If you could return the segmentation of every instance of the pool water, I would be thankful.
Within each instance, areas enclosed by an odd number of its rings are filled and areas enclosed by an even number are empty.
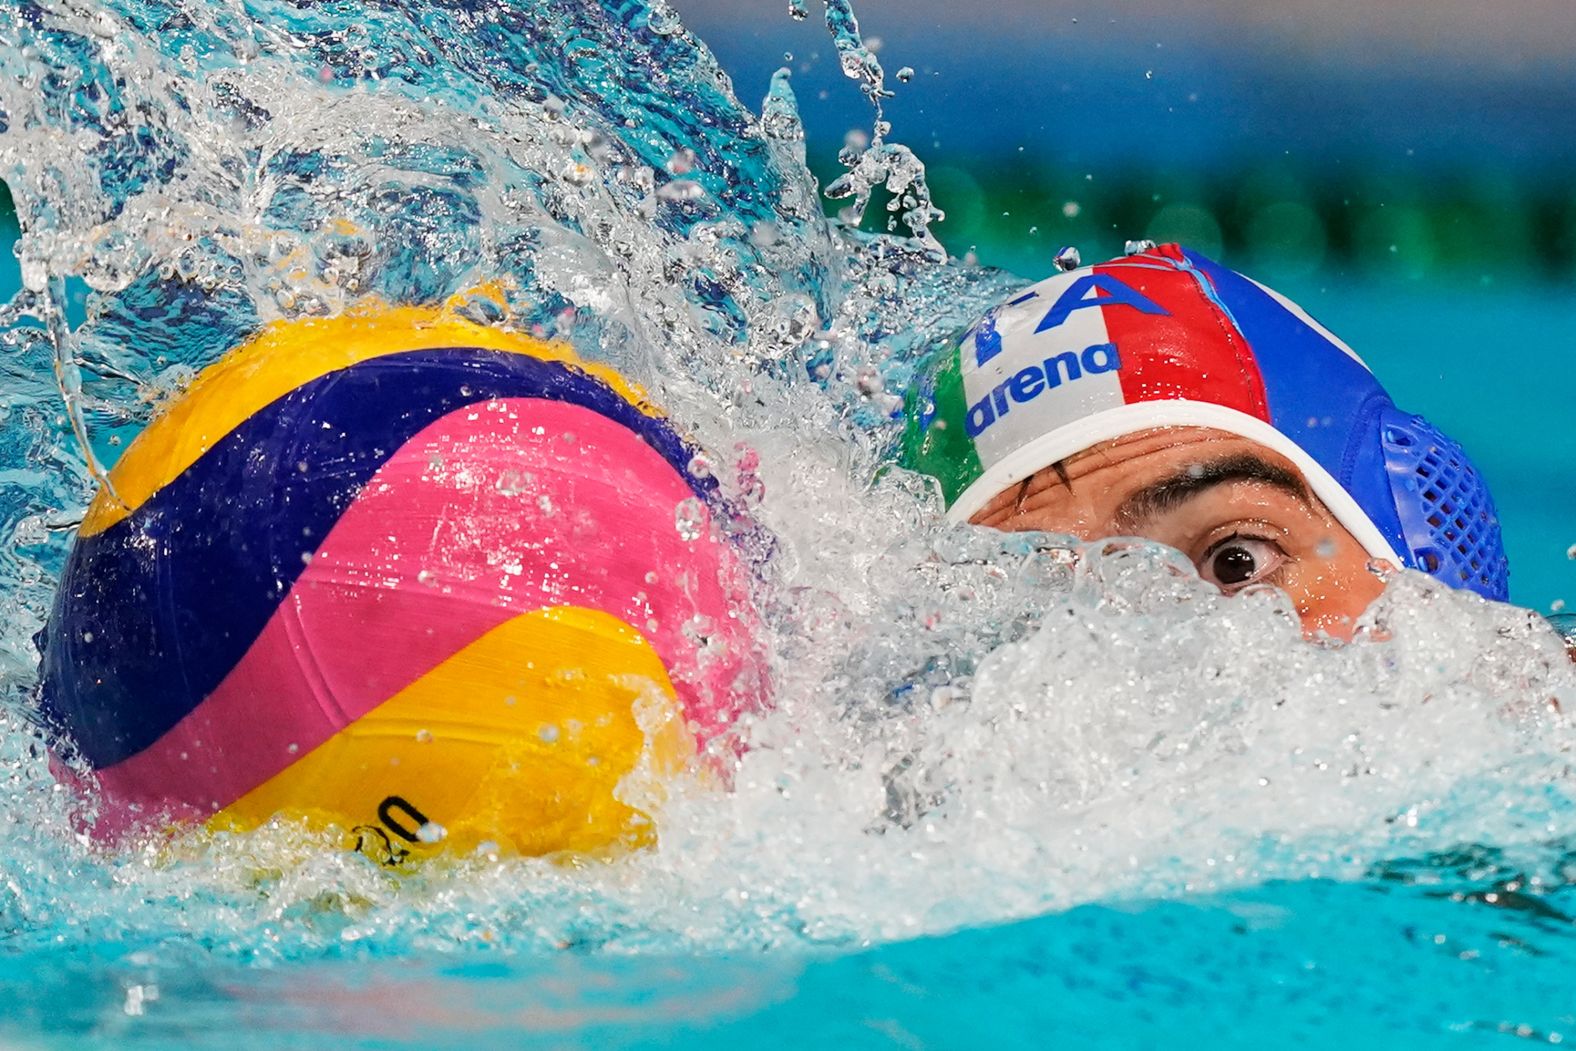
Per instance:
[[[1058,1046],[1151,1047],[1159,1043],[1255,1049],[1268,1041],[1294,1046],[1493,1047],[1518,1037],[1536,1044],[1561,1044],[1571,1031],[1569,919],[1550,907],[1506,909],[1454,896],[1444,888],[1307,881],[1269,885],[1224,896],[1081,908],[1030,920],[836,954],[466,956],[303,961],[289,967],[215,966],[199,950],[153,958],[88,949],[34,961],[28,974],[8,963],[0,981],[12,1004],[6,1030],[33,1043],[44,1032],[59,1046],[265,1047],[353,1041],[365,1047],[422,1046],[644,1047],[829,1046],[864,1047]]]
[[[1306,645],[1284,600],[1268,592],[1226,601],[1155,545],[1036,544],[946,526],[912,477],[883,471],[896,401],[917,356],[1014,282],[937,253],[921,160],[885,135],[845,155],[847,201],[880,185],[898,202],[891,235],[860,235],[823,218],[786,77],[744,106],[707,53],[660,4],[413,3],[389,6],[115,0],[90,10],[23,3],[0,31],[0,167],[29,229],[4,309],[0,516],[12,540],[0,559],[0,837],[0,1041],[23,1046],[769,1046],[940,1047],[1006,1044],[1451,1046],[1576,1039],[1571,923],[1576,807],[1568,773],[1576,679],[1560,645],[1535,617],[1399,575],[1352,646]],[[431,303],[501,276],[505,318],[633,374],[737,476],[778,545],[764,586],[777,707],[746,724],[729,794],[681,777],[658,812],[659,847],[612,861],[465,857],[407,872],[384,870],[294,825],[180,837],[114,853],[88,847],[25,722],[36,673],[32,644],[97,460],[111,463],[160,399],[264,321],[337,311],[367,294]],[[1316,283],[1286,289],[1366,354],[1402,404],[1424,408],[1474,452],[1501,497],[1518,601],[1538,609],[1572,596],[1569,379],[1553,368],[1571,331],[1569,306],[1542,290]],[[876,98],[890,86],[843,2],[831,2],[827,30],[848,74]]]

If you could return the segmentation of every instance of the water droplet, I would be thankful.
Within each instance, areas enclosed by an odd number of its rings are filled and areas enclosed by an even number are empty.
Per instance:
[[[149,984],[136,984],[127,987],[123,1004],[123,1010],[126,1015],[132,1017],[144,1016],[146,1003],[158,1000],[159,996],[159,990],[157,985]]]
[[[716,632],[715,623],[710,617],[700,614],[696,614],[685,622],[682,630],[686,637],[698,644],[704,643]]]
[[[687,147],[681,147],[670,155],[667,159],[664,166],[669,173],[678,176],[687,174],[694,169],[697,158],[693,150]]]
[[[1146,239],[1138,239],[1136,240],[1129,240],[1125,243],[1124,250],[1124,254],[1128,256],[1136,255],[1155,250],[1157,246],[1154,241]]]
[[[909,66],[903,66],[895,73],[896,77],[900,82],[907,83],[911,81],[915,75],[914,69]]]
[[[703,479],[712,477],[714,466],[712,460],[704,453],[696,453],[689,462],[688,467],[689,473],[697,478]]]
[[[544,724],[538,729],[538,738],[545,743],[555,743],[561,738],[561,732],[558,726],[554,724]]]
[[[1316,555],[1321,558],[1326,560],[1334,558],[1337,552],[1337,545],[1334,539],[1330,537],[1325,537],[1320,540],[1316,546],[1315,551]]]
[[[429,729],[423,728],[417,731],[415,735],[415,740],[420,743],[429,743],[434,740],[434,736]]]
[[[1056,254],[1054,258],[1054,264],[1059,271],[1065,272],[1074,270],[1081,266],[1081,255],[1076,246],[1068,245],[1062,247]]]
[[[426,844],[437,844],[447,837],[447,831],[444,826],[436,822],[429,821],[420,826],[416,834],[419,841]]]
[[[689,543],[700,539],[704,532],[706,516],[705,508],[697,498],[691,497],[679,502],[675,508],[675,525],[681,539]]]
[[[796,21],[802,21],[806,19],[808,15],[805,5],[804,0],[789,0],[788,9],[790,16]]]
[[[29,257],[24,257],[21,261],[21,274],[24,287],[31,292],[41,292],[45,289],[48,279],[48,270],[42,261]]]
[[[695,200],[705,195],[704,188],[697,182],[687,179],[675,179],[656,190],[656,196],[660,199],[670,202],[679,202]]]
[[[1069,200],[1064,203],[1061,210],[1064,217],[1070,219],[1077,218],[1081,213],[1081,203]]]

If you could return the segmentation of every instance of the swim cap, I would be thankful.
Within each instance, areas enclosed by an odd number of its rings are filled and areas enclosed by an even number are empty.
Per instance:
[[[1199,426],[1234,433],[1270,448],[1297,465],[1313,492],[1368,553],[1502,602],[1507,598],[1508,568],[1495,507],[1480,476],[1459,445],[1419,416],[1399,410],[1353,350],[1280,294],[1179,245],[1166,245],[1050,277],[991,309],[958,339],[929,360],[909,394],[902,455],[905,465],[939,479],[952,521],[966,521],[1001,491],[1052,463],[1107,440],[1157,426]]]

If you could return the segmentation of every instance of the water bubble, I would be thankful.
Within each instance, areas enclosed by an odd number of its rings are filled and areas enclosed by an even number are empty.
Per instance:
[[[688,464],[689,473],[698,479],[706,479],[713,476],[714,464],[710,456],[702,452],[693,455]]]
[[[664,201],[673,202],[683,202],[696,200],[705,196],[705,190],[699,183],[688,179],[675,179],[665,184],[656,191],[656,196]]]
[[[125,1015],[132,1017],[142,1017],[146,1012],[146,1003],[158,1001],[160,993],[158,986],[153,984],[134,984],[126,987],[122,1008]]]
[[[442,842],[447,836],[447,828],[441,824],[428,820],[417,829],[416,838],[424,844],[436,844]]]
[[[904,66],[897,70],[895,76],[900,82],[907,83],[911,81],[915,75],[914,69],[909,66]]]
[[[1054,266],[1060,271],[1066,272],[1078,269],[1081,265],[1081,254],[1075,246],[1068,245],[1061,248],[1054,257]]]
[[[790,16],[796,21],[802,21],[806,19],[808,14],[805,4],[805,0],[789,0],[788,9]]]
[[[684,175],[694,170],[697,159],[695,152],[687,147],[682,147],[670,154],[663,167],[671,174],[676,175]]]
[[[513,469],[506,469],[499,474],[494,483],[494,488],[502,494],[510,496],[518,495],[528,492],[535,480],[531,473]]]
[[[687,542],[696,541],[704,535],[706,520],[706,509],[699,499],[692,497],[679,501],[675,508],[675,525],[681,539]]]
[[[1125,241],[1124,254],[1128,256],[1138,255],[1155,250],[1157,246],[1153,240],[1143,239]]]
[[[843,138],[843,147],[845,151],[856,153],[864,151],[870,145],[870,135],[861,128],[853,128],[846,131]]]
[[[29,256],[22,256],[20,261],[22,285],[30,292],[39,293],[44,291],[48,282],[48,271],[43,261]]]
[[[693,642],[699,644],[705,644],[716,632],[716,622],[708,616],[697,614],[686,621],[682,627],[683,634]]]

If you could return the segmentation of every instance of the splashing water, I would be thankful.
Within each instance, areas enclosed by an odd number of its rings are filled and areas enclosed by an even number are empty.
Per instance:
[[[1469,890],[1517,871],[1527,892],[1558,899],[1576,814],[1566,772],[1576,679],[1555,637],[1529,615],[1400,574],[1347,647],[1305,644],[1285,597],[1268,590],[1226,601],[1174,553],[1150,544],[999,535],[945,525],[930,485],[882,467],[913,360],[1016,284],[1014,277],[945,260],[928,227],[937,220],[918,158],[887,136],[884,76],[845,0],[826,0],[827,21],[842,68],[874,103],[873,133],[825,193],[852,201],[841,222],[824,219],[787,71],[774,76],[756,118],[708,53],[660,2],[309,4],[272,0],[118,0],[103,4],[21,1],[0,25],[0,171],[19,207],[24,290],[1,309],[2,636],[0,929],[25,969],[60,947],[117,962],[127,1018],[145,1010],[183,967],[583,948],[654,953],[867,944],[1033,915],[1086,902],[1176,895],[1298,878],[1421,880],[1418,860],[1479,843],[1499,861],[1460,868]],[[776,682],[776,708],[748,722],[731,794],[680,782],[660,807],[660,846],[608,864],[472,857],[396,876],[284,823],[109,855],[85,847],[25,718],[37,660],[30,644],[97,472],[195,372],[270,319],[335,313],[365,295],[423,304],[486,287],[467,307],[479,319],[564,338],[640,381],[709,451],[705,465],[776,537],[761,598]],[[872,236],[853,230],[879,187],[904,233]]]

